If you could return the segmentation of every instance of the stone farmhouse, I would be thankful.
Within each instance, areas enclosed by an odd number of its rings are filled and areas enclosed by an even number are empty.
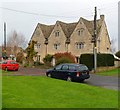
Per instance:
[[[93,53],[93,43],[91,43],[94,27],[94,21],[89,21],[81,17],[78,22],[70,23],[65,23],[60,21],[56,21],[55,25],[47,25],[38,23],[35,29],[31,38],[30,42],[33,40],[37,42],[34,46],[35,51],[37,52],[37,56],[33,59],[36,61],[44,62],[42,61],[45,56],[45,55],[49,54],[53,55],[56,53],[60,52],[62,53],[67,52],[71,52],[76,58],[76,62],[78,62],[78,58],[79,58],[81,54],[86,53]],[[106,24],[104,19],[104,15],[100,15],[100,19],[97,20],[97,52],[100,53],[111,53],[110,42],[110,40]]]

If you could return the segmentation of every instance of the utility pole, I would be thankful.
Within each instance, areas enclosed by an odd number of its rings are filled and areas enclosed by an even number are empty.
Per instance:
[[[97,49],[96,45],[97,33],[96,24],[97,12],[97,8],[95,6],[95,10],[94,21],[94,40],[95,38],[94,47],[94,72],[96,72],[97,66]]]
[[[97,12],[97,7],[95,7],[95,11],[94,20],[94,35],[92,37],[92,41],[90,42],[94,43],[93,46],[94,60],[94,74],[96,72],[97,66],[97,49],[96,45],[97,41],[96,43],[97,37],[97,28],[96,24]]]
[[[5,58],[6,56],[6,22],[4,22],[4,46]]]

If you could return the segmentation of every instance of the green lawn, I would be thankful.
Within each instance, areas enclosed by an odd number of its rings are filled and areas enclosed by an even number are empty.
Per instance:
[[[2,106],[2,71],[0,69],[0,110],[1,110]]]
[[[106,71],[98,72],[97,74],[101,75],[110,76],[119,76],[120,77],[118,74],[120,74],[120,67],[119,69],[115,69]]]
[[[2,96],[3,97],[2,104],[3,108],[117,108],[118,106],[118,92],[114,90],[110,90],[98,87],[95,87],[80,83],[76,83],[59,80],[40,76],[3,76],[2,78],[3,83]]]

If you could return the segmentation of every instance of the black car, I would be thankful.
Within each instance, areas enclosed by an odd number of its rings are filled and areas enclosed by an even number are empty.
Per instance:
[[[67,63],[69,64],[61,64],[53,68],[54,69],[47,70],[46,75],[49,77],[60,79],[64,80],[73,81],[81,82],[84,81],[84,80],[89,78],[90,77],[89,72],[89,70],[87,66],[83,64],[71,64]]]

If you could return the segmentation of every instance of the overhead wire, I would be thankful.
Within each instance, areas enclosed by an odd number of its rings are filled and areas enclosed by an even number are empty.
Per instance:
[[[4,7],[0,7],[2,9],[11,11],[23,13],[27,14],[38,15],[38,13],[27,12],[25,11],[17,10],[9,8]]]
[[[63,16],[55,15],[43,14],[30,12],[18,10],[9,8],[1,7],[0,8],[2,9],[10,11],[18,12],[27,14],[38,15],[48,17],[55,17],[68,18],[77,18],[77,16]],[[84,17],[90,17],[92,15],[88,16],[88,15]]]
[[[31,15],[36,15],[36,16],[43,16],[43,17],[52,17],[52,18],[78,18],[79,15],[75,15],[75,16],[63,16],[63,15],[61,16],[62,15],[42,14],[42,13],[27,12],[27,11],[23,11],[23,10],[10,9],[12,8],[0,7],[1,9],[3,9],[3,10],[14,11],[14,12],[24,13],[24,14],[31,14]],[[100,13],[104,11],[109,11],[112,10],[116,8],[115,6],[110,7],[110,8],[109,7],[107,8],[108,7],[98,8],[98,11]],[[85,13],[84,14],[83,13],[80,13],[83,17],[92,17],[93,16],[93,13],[89,15],[87,14],[87,16],[86,15],[84,16]],[[85,9],[82,9],[79,11],[84,12],[88,10],[88,8]],[[77,11],[74,11],[77,12]],[[109,8],[109,10],[108,9]],[[67,13],[69,13],[67,12]],[[112,3],[113,4],[113,3]],[[73,15],[73,14],[72,14]]]

